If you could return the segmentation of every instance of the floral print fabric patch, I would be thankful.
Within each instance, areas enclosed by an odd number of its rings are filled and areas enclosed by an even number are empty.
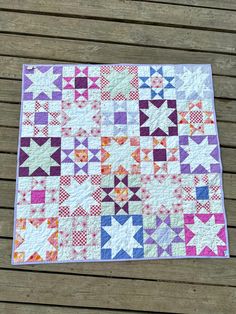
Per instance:
[[[222,186],[222,170],[213,99],[211,65],[24,65],[23,70],[22,98],[15,209],[14,240],[12,260],[13,264],[69,262],[78,261],[110,261],[140,259],[223,257],[229,256]]]

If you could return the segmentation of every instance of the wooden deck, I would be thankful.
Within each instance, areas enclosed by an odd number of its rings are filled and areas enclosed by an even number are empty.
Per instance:
[[[0,0],[0,170],[0,313],[22,313],[26,314],[57,313],[105,314],[132,313],[236,313],[236,110],[236,0],[147,0],[143,1],[107,0]],[[223,177],[229,230],[231,259],[222,260],[198,260],[194,259],[149,261],[113,263],[82,263],[50,265],[11,266],[10,260],[12,240],[13,212],[13,203],[15,183],[15,172],[21,89],[21,69],[23,63],[65,63],[211,63],[213,67],[216,109],[224,169]]]

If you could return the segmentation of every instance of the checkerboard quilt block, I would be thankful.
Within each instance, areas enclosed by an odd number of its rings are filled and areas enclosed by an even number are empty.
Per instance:
[[[222,185],[222,169],[213,98],[211,65],[23,65],[23,75],[22,96],[14,223],[14,238],[12,264],[130,260],[139,259],[228,257],[229,255]]]

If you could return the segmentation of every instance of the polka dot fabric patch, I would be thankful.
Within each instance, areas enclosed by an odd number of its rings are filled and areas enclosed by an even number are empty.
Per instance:
[[[12,264],[137,260],[141,259],[229,257],[226,223],[222,185],[222,169],[214,106],[211,66],[207,65],[77,65],[23,65],[23,76],[21,112],[14,219],[14,241],[12,259]]]

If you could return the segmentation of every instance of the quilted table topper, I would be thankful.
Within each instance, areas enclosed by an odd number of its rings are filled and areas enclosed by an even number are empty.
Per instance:
[[[23,76],[20,133],[19,139],[12,264],[84,261],[109,261],[142,259],[224,257],[229,256],[222,186],[222,168],[214,107],[211,65],[81,65],[23,65]]]

